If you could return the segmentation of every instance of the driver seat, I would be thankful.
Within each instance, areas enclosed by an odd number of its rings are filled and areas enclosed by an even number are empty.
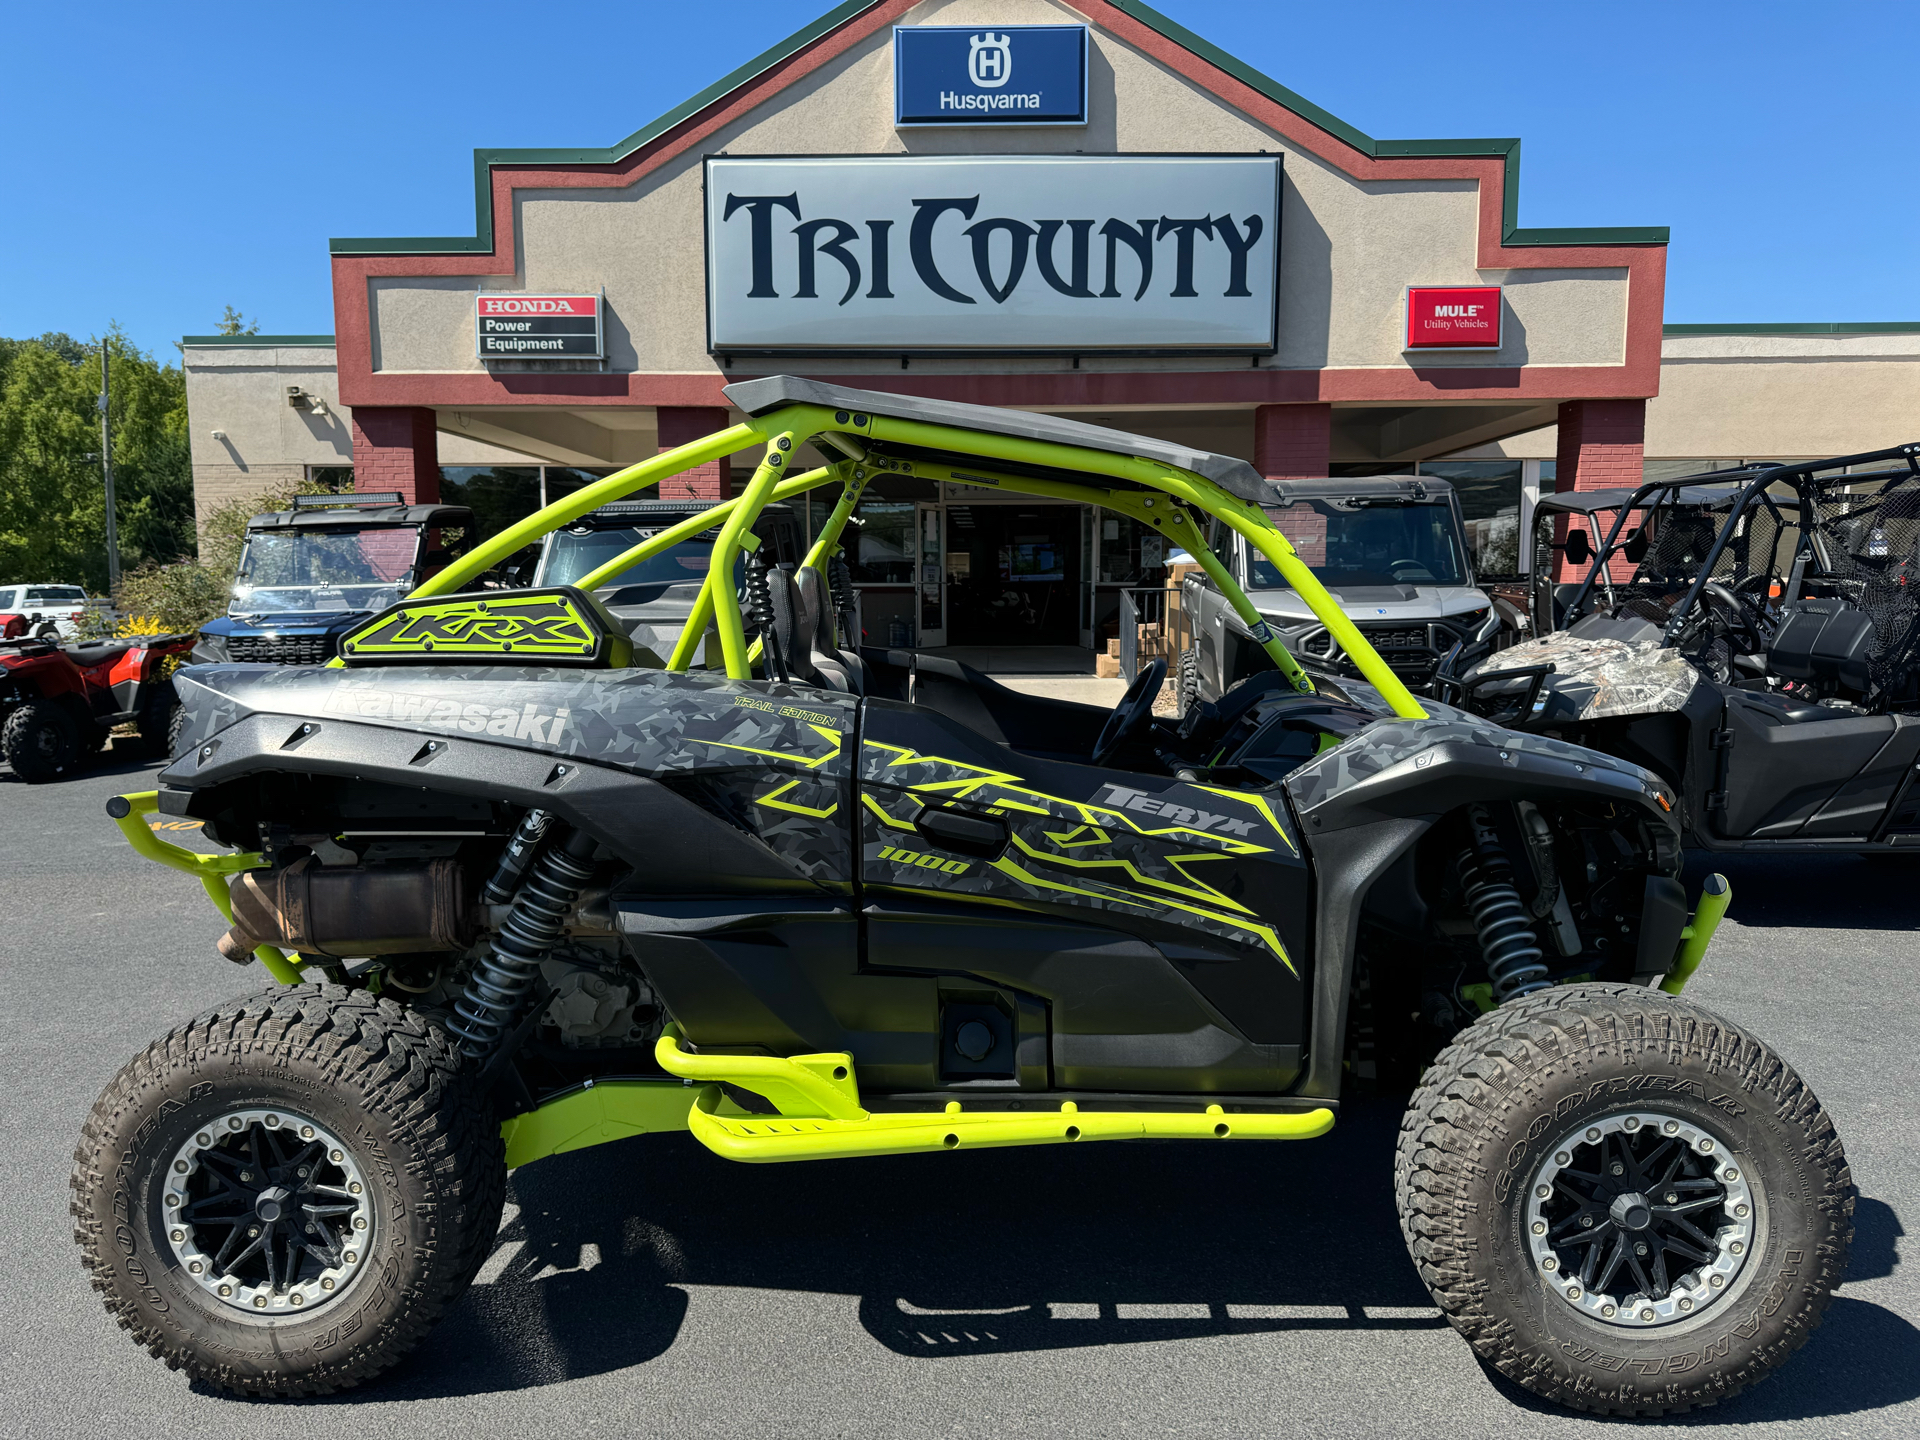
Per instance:
[[[832,623],[822,612],[823,590],[818,571],[804,567],[798,580],[794,571],[779,566],[766,572],[773,617],[772,633],[788,672],[795,681],[854,694],[865,694],[865,665],[855,657],[851,663],[831,642],[831,633],[823,646],[823,627]]]

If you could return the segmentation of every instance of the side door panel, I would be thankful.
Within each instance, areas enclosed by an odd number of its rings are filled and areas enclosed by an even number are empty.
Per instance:
[[[1785,839],[1829,839],[1870,833],[1916,759],[1917,722],[1910,716],[1837,714],[1835,720],[1785,720],[1778,710],[1739,692],[1728,692],[1725,716],[1728,756],[1720,830],[1728,838]]]
[[[1239,792],[1030,757],[998,745],[927,709],[871,700],[864,714],[859,771],[861,883],[870,908],[919,903],[978,924],[1025,915],[1077,927],[1059,949],[993,942],[987,927],[971,970],[1047,997],[1055,1009],[1055,1046],[1090,1059],[1061,1066],[1058,1083],[1140,1089],[1279,1089],[1299,1058],[1310,885],[1292,822],[1277,793]],[[928,810],[949,810],[1004,828],[1005,842],[960,846],[921,823]],[[876,932],[870,924],[868,964],[924,966],[908,931]],[[1112,1030],[1114,1006],[1138,1009],[1122,1031]],[[1031,958],[1010,968],[997,964],[1018,952]]]

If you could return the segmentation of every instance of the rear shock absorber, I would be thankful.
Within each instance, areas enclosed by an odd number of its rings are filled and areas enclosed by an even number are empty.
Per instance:
[[[851,570],[842,552],[837,549],[828,564],[828,578],[834,605],[840,624],[842,645],[850,650],[858,648],[862,638],[859,633],[858,598],[851,576]]]
[[[790,679],[775,629],[775,618],[768,578],[768,566],[760,551],[755,551],[746,559],[744,597],[746,611],[752,615],[758,629],[766,671],[769,676],[784,682]]]
[[[1471,844],[1458,857],[1457,864],[1468,910],[1473,920],[1496,1004],[1548,987],[1547,970],[1528,908],[1522,903],[1512,869],[1485,806],[1473,805],[1467,811]]]
[[[538,980],[541,966],[561,937],[564,918],[593,872],[593,858],[598,843],[584,831],[576,829],[563,843],[540,854],[515,892],[509,915],[489,951],[476,962],[449,1029],[462,1040],[461,1050],[472,1061],[484,1060],[493,1052]],[[502,871],[512,858],[503,856]]]

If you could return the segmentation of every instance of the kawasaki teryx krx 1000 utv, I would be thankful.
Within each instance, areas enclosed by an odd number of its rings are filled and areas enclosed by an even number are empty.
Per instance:
[[[1334,1126],[1349,1065],[1419,1079],[1392,1176],[1411,1254],[1439,1307],[1492,1365],[1539,1394],[1591,1410],[1656,1413],[1714,1401],[1761,1377],[1809,1334],[1846,1265],[1853,1193],[1835,1128],[1795,1072],[1752,1035],[1680,997],[1729,899],[1717,876],[1689,912],[1670,787],[1637,765],[1413,698],[1273,525],[1271,489],[1245,462],[1082,423],[768,377],[728,387],[744,423],[585,488],[490,541],[344,638],[337,665],[189,667],[179,682],[190,720],[158,790],[109,805],[136,849],[198,877],[228,922],[222,953],[264,965],[278,986],[186,1021],[110,1081],[84,1129],[72,1182],[79,1244],[110,1310],[159,1359],[231,1391],[293,1397],[353,1385],[390,1366],[463,1291],[493,1244],[507,1169],[616,1137],[685,1129],[723,1157],[763,1162],[1156,1138],[1215,1144],[1310,1139]],[[1312,680],[1269,633],[1271,668],[1171,723],[1153,715],[1166,666],[1155,661],[1113,711],[1017,694],[948,659],[859,647],[824,575],[862,490],[883,474],[1107,506],[1196,554],[1254,634],[1260,612],[1194,533],[1211,516],[1247,538],[1305,600],[1366,680]],[[571,586],[459,593],[459,587],[536,536],[665,477],[752,445],[760,462],[742,495],[685,524],[718,531],[703,592],[665,662],[648,666],[591,595]],[[798,573],[764,564],[754,524],[766,506],[823,486],[833,500]],[[223,853],[198,855],[157,840],[146,814],[197,817]],[[672,526],[634,545],[636,562],[683,539]],[[688,670],[711,642],[725,671]],[[807,443],[827,462],[791,475]]]
[[[1832,850],[1913,854],[1917,843],[1917,660],[1921,653],[1921,571],[1917,571],[1917,446],[1789,465],[1760,465],[1644,484],[1635,490],[1576,492],[1542,499],[1540,512],[1565,533],[1556,548],[1587,571],[1579,585],[1535,585],[1537,636],[1441,681],[1441,696],[1503,724],[1585,745],[1645,765],[1673,789],[1687,844],[1714,850]],[[1610,515],[1608,534],[1596,545],[1590,535]],[[1633,566],[1631,578],[1615,578],[1621,561]]]

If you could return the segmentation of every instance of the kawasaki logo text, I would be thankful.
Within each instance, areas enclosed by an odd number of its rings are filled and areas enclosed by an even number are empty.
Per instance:
[[[360,685],[343,685],[334,692],[326,707],[327,713],[362,719],[389,720],[419,726],[554,746],[559,744],[570,717],[570,708],[549,709],[531,702],[518,706],[495,706]]]

